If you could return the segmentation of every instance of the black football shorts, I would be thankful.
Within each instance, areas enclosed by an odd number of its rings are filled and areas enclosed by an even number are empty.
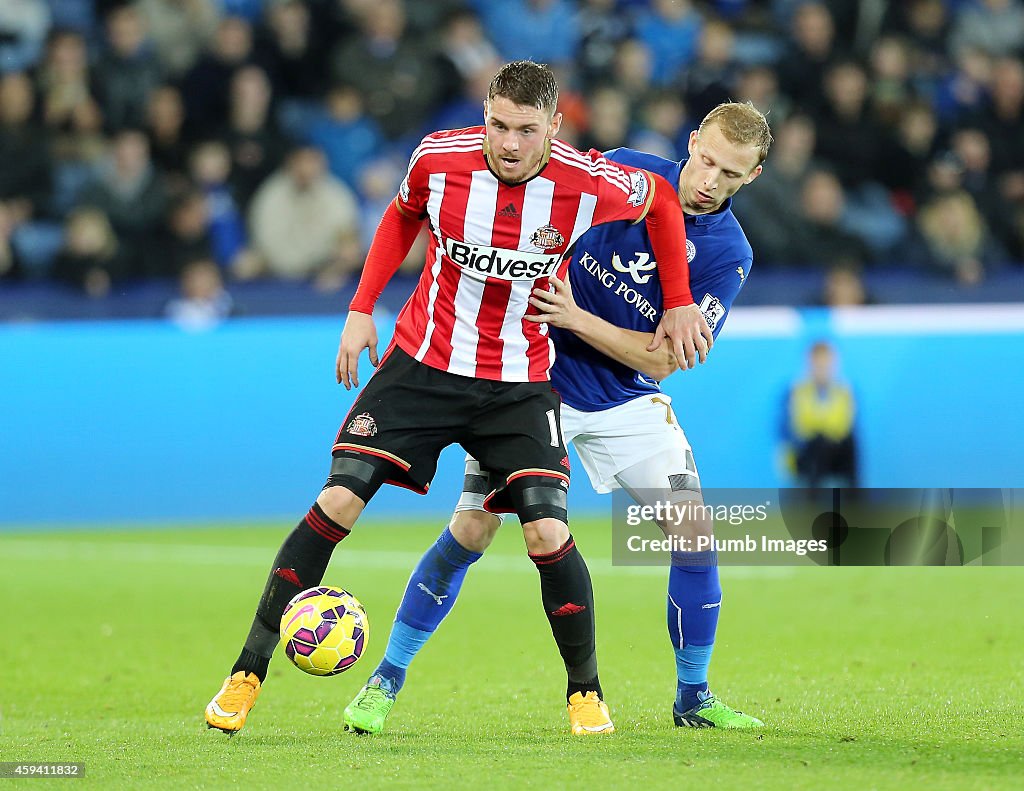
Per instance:
[[[509,478],[525,474],[551,475],[569,481],[569,464],[560,424],[560,400],[548,382],[505,382],[459,376],[421,364],[397,346],[392,346],[357,398],[340,429],[333,447],[333,455],[367,454],[392,462],[394,473],[387,482],[425,494],[434,475],[439,454],[447,446],[457,442],[493,473],[496,486]]]

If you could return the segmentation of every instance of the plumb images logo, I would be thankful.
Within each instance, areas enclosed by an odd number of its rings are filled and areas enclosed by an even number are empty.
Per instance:
[[[624,565],[663,565],[671,562],[671,553],[716,550],[720,565],[943,566],[1024,565],[1024,489],[763,489],[759,490],[703,490],[703,503],[671,501],[663,492],[634,492],[640,505],[622,491],[613,495],[613,563]]]

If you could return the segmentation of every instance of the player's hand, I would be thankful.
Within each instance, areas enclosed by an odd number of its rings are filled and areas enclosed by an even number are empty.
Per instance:
[[[338,354],[336,360],[336,380],[348,390],[354,386],[359,388],[358,373],[358,363],[362,350],[368,348],[370,362],[375,368],[379,363],[377,348],[378,340],[375,325],[371,315],[354,311],[350,311],[340,339]]]
[[[572,331],[576,327],[582,312],[574,300],[568,277],[564,281],[554,276],[549,276],[548,281],[553,288],[553,292],[540,288],[534,288],[529,302],[540,312],[536,315],[527,315],[526,319],[535,323],[547,323],[553,326]]]
[[[705,362],[714,341],[714,336],[700,308],[695,304],[665,310],[651,344],[646,348],[651,352],[656,351],[662,344],[664,337],[668,337],[673,345],[673,351],[682,370],[695,368],[698,358],[701,363]]]

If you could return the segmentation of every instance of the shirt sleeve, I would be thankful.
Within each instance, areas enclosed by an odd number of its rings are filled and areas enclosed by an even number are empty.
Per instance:
[[[626,220],[636,223],[642,221],[646,216],[654,199],[656,189],[654,177],[650,172],[611,161],[598,151],[592,149],[587,155],[591,163],[591,172],[594,178],[597,202],[593,221],[595,225],[610,222]]]
[[[426,212],[429,195],[429,173],[425,160],[425,155],[429,152],[430,138],[426,136],[411,156],[406,176],[401,183],[395,205],[404,216],[414,219],[422,219],[426,217]]]
[[[646,227],[652,250],[658,263],[659,278],[662,286],[664,309],[694,304],[690,286],[690,274],[686,243],[685,222],[676,191],[662,176],[654,175],[655,194],[646,216]]]
[[[370,314],[384,289],[399,267],[411,248],[427,215],[426,209],[429,196],[429,173],[424,160],[430,141],[430,136],[424,138],[411,157],[406,175],[399,188],[399,193],[385,211],[370,246],[357,289],[350,304],[350,310]]]
[[[422,225],[422,219],[409,217],[400,211],[397,199],[388,206],[383,215],[368,252],[357,289],[350,304],[350,310],[372,315],[374,306],[386,286],[408,254]]]
[[[716,340],[724,326],[734,301],[745,283],[750,271],[752,258],[742,258],[722,267],[722,274],[710,283],[699,282],[694,284],[693,298],[700,308]]]

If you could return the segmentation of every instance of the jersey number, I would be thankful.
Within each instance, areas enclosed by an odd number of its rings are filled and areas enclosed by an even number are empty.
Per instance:
[[[556,421],[555,412],[553,409],[547,411],[546,414],[548,421],[550,433],[550,445],[553,447],[560,447],[561,444]]]

